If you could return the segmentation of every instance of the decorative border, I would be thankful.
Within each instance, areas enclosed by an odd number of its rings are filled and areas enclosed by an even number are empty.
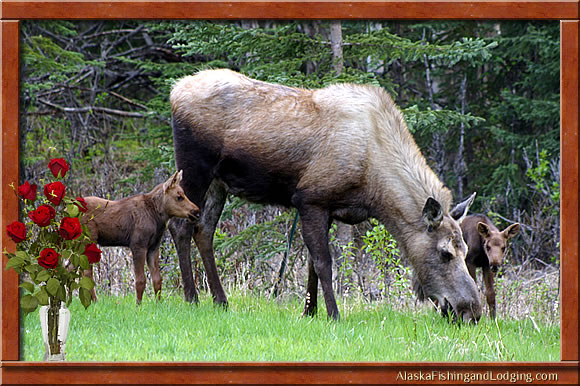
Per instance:
[[[201,1],[94,1],[90,0],[64,1],[27,1],[3,0],[0,4],[0,40],[1,44],[0,87],[0,140],[2,171],[0,176],[2,209],[1,249],[15,250],[15,246],[3,230],[10,221],[18,216],[18,203],[8,184],[18,180],[19,150],[19,20],[32,19],[342,19],[540,19],[561,20],[561,262],[561,361],[553,363],[282,363],[70,363],[35,363],[19,361],[18,277],[15,272],[2,270],[0,274],[1,355],[0,384],[30,383],[34,384],[99,383],[408,383],[401,374],[419,376],[413,383],[429,381],[441,383],[440,373],[480,373],[485,383],[499,383],[509,374],[556,374],[558,384],[578,384],[578,240],[579,234],[578,213],[578,111],[580,30],[578,0],[564,1],[390,1],[358,1],[346,2],[324,1],[237,1],[223,2]],[[526,383],[525,378],[520,376],[518,383]],[[456,383],[466,383],[458,377]],[[7,260],[3,255],[3,267]],[[544,383],[556,383],[553,379]]]

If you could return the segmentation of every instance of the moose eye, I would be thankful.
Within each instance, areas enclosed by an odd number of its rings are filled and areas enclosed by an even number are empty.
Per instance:
[[[453,258],[453,254],[448,251],[442,251],[441,254],[442,259],[444,262],[448,262]]]
[[[184,197],[180,195],[180,196],[177,197],[177,201],[183,201],[184,199]]]

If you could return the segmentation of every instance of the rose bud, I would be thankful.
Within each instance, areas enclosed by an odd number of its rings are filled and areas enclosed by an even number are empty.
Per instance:
[[[66,189],[65,185],[58,181],[52,183],[46,184],[44,188],[44,193],[46,197],[53,205],[58,206],[62,200],[65,194]]]
[[[18,221],[14,221],[6,227],[7,233],[10,238],[16,243],[20,243],[26,239],[26,229],[25,224],[22,223]]]
[[[83,254],[87,256],[89,263],[93,264],[99,262],[101,258],[101,253],[102,251],[98,248],[96,244],[92,243],[87,245],[86,244]]]
[[[54,249],[50,248],[46,248],[41,251],[40,256],[37,260],[38,260],[38,264],[48,269],[52,269],[56,268],[60,254],[57,253]]]
[[[49,225],[52,219],[56,217],[56,212],[54,208],[49,205],[43,204],[36,209],[28,213],[28,217],[36,224],[41,227],[45,227]]]
[[[81,235],[82,231],[80,222],[77,217],[66,217],[62,219],[59,230],[59,234],[66,240],[72,240],[77,238]]]
[[[69,169],[69,165],[68,164],[64,158],[54,158],[56,159],[51,159],[48,165],[48,167],[54,176],[54,177],[58,178],[62,178],[65,176]]]
[[[25,199],[32,201],[32,202],[36,200],[37,185],[36,184],[32,184],[32,186],[27,180],[25,183],[19,186],[18,191],[19,196],[20,196]]]

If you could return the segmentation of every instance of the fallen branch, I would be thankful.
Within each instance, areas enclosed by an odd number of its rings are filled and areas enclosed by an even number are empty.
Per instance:
[[[89,113],[94,111],[101,112],[108,114],[121,116],[126,117],[144,118],[148,116],[141,113],[125,111],[103,107],[96,106],[80,107],[66,107],[58,105],[42,99],[38,99],[38,101],[46,105],[63,112],[70,113],[82,113],[86,112]]]

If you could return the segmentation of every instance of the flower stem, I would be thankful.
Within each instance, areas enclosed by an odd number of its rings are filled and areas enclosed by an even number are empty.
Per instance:
[[[61,301],[53,297],[49,297],[50,301],[48,313],[48,335],[50,351],[51,355],[60,354],[61,350],[61,343],[58,338],[59,320],[60,305]]]

